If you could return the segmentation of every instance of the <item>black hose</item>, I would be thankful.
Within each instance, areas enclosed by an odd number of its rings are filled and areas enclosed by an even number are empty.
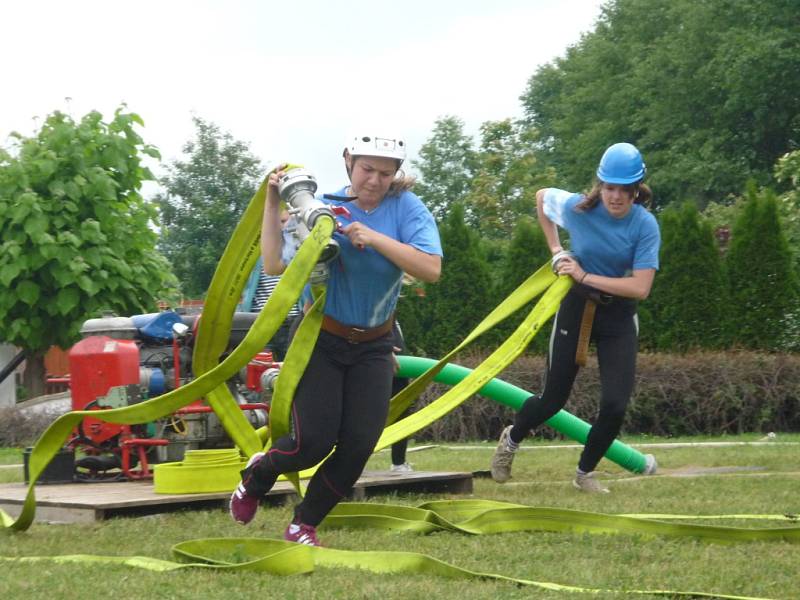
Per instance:
[[[25,358],[25,351],[21,350],[0,372],[0,384],[22,363]]]

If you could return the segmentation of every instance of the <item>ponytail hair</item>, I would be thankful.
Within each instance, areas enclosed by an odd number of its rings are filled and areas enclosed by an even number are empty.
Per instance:
[[[412,189],[416,182],[416,178],[413,176],[406,175],[402,169],[398,169],[394,179],[391,184],[387,193],[387,196],[397,196],[404,192]]]

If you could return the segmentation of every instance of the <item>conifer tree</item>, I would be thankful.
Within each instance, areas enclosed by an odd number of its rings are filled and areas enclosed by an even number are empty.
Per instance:
[[[460,203],[453,206],[440,230],[444,254],[442,277],[438,283],[427,287],[427,298],[432,314],[425,341],[425,349],[433,356],[439,356],[458,344],[488,313],[495,305],[491,296],[491,282],[487,262],[479,251],[477,237],[464,223],[464,210]]]
[[[728,304],[726,287],[719,252],[710,225],[701,220],[695,204],[687,201],[679,206],[669,207],[661,214],[660,221],[662,241],[660,256],[660,269],[656,276],[650,298],[646,301],[652,319],[648,325],[649,337],[654,340],[655,350],[681,351],[693,348],[719,348],[725,345],[724,323]]]
[[[500,278],[497,285],[494,305],[498,304],[505,298],[542,265],[549,262],[551,257],[543,234],[537,223],[528,218],[519,220],[516,225],[501,268]],[[539,298],[529,304],[510,317],[489,334],[492,342],[500,343],[514,331]],[[532,342],[527,351],[546,353],[548,331],[542,330]]]
[[[779,220],[775,193],[768,189],[758,192],[752,183],[747,190],[745,206],[732,231],[730,248],[726,260],[731,299],[731,319],[729,325],[735,344],[749,348],[774,350],[781,349],[785,341],[785,333],[796,325],[790,321],[800,299],[790,251]]]
[[[425,357],[428,353],[425,345],[426,333],[430,325],[431,317],[430,303],[425,285],[421,282],[414,282],[409,285],[403,287],[397,306],[396,318],[400,325],[406,346],[406,354]]]

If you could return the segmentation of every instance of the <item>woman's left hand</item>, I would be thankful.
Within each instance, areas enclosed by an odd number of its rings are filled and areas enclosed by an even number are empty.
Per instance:
[[[392,354],[393,366],[393,374],[396,375],[399,370],[400,366],[398,355],[402,350],[402,349],[394,345]]]
[[[343,227],[342,232],[347,235],[353,245],[362,250],[366,247],[371,246],[375,232],[367,226],[360,222],[353,222]]]

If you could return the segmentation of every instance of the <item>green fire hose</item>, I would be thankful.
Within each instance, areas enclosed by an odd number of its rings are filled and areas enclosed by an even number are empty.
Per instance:
[[[492,379],[476,392],[481,395],[518,411],[531,393],[500,379]],[[546,424],[574,440],[585,444],[591,425],[566,411],[562,410],[546,421]],[[646,467],[645,458],[641,453],[616,439],[604,456],[625,469],[638,473],[644,472]],[[398,377],[417,377],[434,365],[436,361],[426,358],[407,356],[399,357],[400,366]],[[456,364],[447,364],[435,378],[435,381],[450,385],[456,385],[470,374],[472,370]]]

